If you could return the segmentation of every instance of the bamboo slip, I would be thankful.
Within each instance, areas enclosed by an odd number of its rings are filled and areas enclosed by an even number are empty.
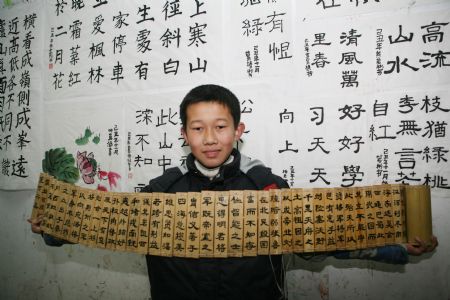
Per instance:
[[[43,215],[42,228],[45,233],[70,242],[92,247],[170,257],[207,258],[219,258],[291,253],[314,252],[361,249],[408,242],[414,243],[416,235],[426,242],[432,235],[431,202],[430,187],[421,185],[415,186],[392,184],[345,188],[309,188],[275,189],[267,191],[236,190],[230,191],[212,191],[177,193],[122,193],[91,190],[62,182],[42,172],[39,179],[32,213],[32,217]]]

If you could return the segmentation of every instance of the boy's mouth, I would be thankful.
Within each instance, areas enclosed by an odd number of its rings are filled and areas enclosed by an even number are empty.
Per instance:
[[[213,158],[217,157],[220,151],[221,150],[207,150],[203,152],[206,157],[209,158]]]

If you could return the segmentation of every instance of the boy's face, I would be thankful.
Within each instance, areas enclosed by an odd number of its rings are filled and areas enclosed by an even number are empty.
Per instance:
[[[186,116],[187,116],[186,125],[186,129],[182,128],[182,134],[186,141],[189,145],[194,156],[202,165],[208,168],[214,168],[223,164],[229,156],[232,151],[234,143],[239,140],[245,128],[244,124],[240,122],[236,129],[233,118],[228,108],[217,102],[198,102],[187,107]]]

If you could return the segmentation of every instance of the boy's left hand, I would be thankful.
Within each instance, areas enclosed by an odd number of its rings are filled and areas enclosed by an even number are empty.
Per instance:
[[[431,236],[429,243],[424,241],[418,237],[415,238],[416,243],[407,243],[406,246],[407,252],[411,255],[418,256],[424,253],[431,252],[435,250],[435,249],[438,245],[438,241],[436,237],[435,236]]]

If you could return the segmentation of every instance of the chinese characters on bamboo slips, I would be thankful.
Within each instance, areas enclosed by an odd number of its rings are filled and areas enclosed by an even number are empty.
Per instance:
[[[40,175],[32,217],[43,214],[44,218],[41,226],[46,233],[73,243],[79,243],[87,246],[155,255],[186,257],[233,257],[275,254],[359,249],[406,242],[419,235],[425,240],[431,236],[431,224],[430,191],[428,186],[385,185],[349,188],[276,189],[268,191],[235,190],[222,192],[210,191],[171,194],[167,193],[119,193],[90,190],[59,181],[45,174]]]

